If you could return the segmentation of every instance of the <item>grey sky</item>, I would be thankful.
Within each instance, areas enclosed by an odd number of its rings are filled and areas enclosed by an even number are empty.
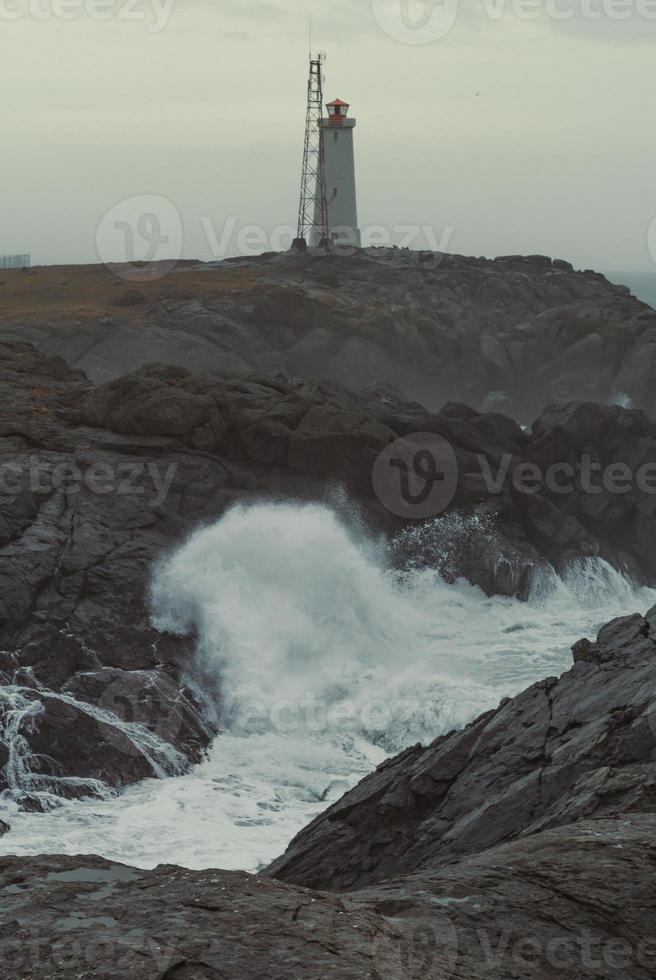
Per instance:
[[[559,0],[489,0],[482,4],[450,0],[437,9],[409,0],[405,27],[399,0],[175,0],[129,0],[63,0],[71,20],[62,20],[56,0],[0,0],[0,67],[4,147],[0,193],[0,253],[30,251],[38,263],[97,261],[96,231],[105,213],[124,197],[160,195],[173,203],[182,217],[185,257],[211,258],[212,245],[234,255],[249,224],[266,231],[295,224],[303,132],[307,52],[307,12],[313,9],[315,45],[328,51],[326,96],[348,99],[357,118],[356,145],[361,227],[382,226],[399,241],[402,226],[429,226],[434,240],[465,254],[543,252],[602,269],[652,269],[647,232],[656,214],[656,0]],[[432,35],[444,34],[428,43],[409,43]],[[420,248],[427,239],[419,233],[412,242]],[[98,21],[100,10],[115,14]]]

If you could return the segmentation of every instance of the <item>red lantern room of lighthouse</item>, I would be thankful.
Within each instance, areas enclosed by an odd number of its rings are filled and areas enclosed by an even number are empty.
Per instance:
[[[340,99],[337,99],[332,102],[327,104],[328,115],[329,121],[331,125],[341,125],[348,115],[350,104],[345,102]]]

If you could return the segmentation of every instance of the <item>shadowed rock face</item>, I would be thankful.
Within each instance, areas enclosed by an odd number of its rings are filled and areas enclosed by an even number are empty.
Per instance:
[[[275,374],[335,381],[356,390],[379,383],[396,385],[407,399],[417,399],[435,411],[449,400],[465,402],[480,410],[499,410],[528,422],[554,401],[620,402],[653,412],[656,363],[656,313],[595,272],[575,272],[569,264],[540,256],[511,256],[492,260],[434,253],[373,249],[348,257],[279,254],[193,267],[186,264],[163,279],[138,285],[139,303],[125,308],[126,283],[101,267],[41,271],[29,280],[17,274],[3,291],[0,338],[29,340],[46,353],[59,355],[97,381],[107,381],[156,361],[200,371],[209,368],[231,374]]]
[[[8,975],[43,980],[83,977],[201,980],[282,977],[387,980],[553,980],[614,980],[619,976],[650,980],[656,971],[656,943],[654,935],[656,800],[654,789],[656,642],[653,612],[608,623],[595,642],[581,641],[574,648],[575,666],[568,674],[533,687],[467,728],[389,762],[311,825],[263,877],[220,871],[194,872],[167,866],[144,872],[93,857],[5,857],[0,860],[0,958]],[[310,881],[332,892],[307,890]]]
[[[50,756],[43,776],[96,779],[115,787],[158,771],[179,771],[182,759],[198,760],[213,734],[206,709],[192,692],[195,678],[195,638],[159,634],[151,626],[148,587],[155,563],[201,524],[218,519],[230,505],[276,499],[301,501],[332,500],[337,485],[359,504],[365,525],[390,535],[392,560],[437,565],[446,578],[465,575],[491,593],[525,594],[535,570],[548,560],[556,565],[597,554],[647,581],[656,581],[653,496],[632,486],[627,494],[591,493],[576,483],[566,496],[545,486],[536,493],[519,492],[512,479],[517,467],[528,462],[543,469],[588,453],[603,467],[623,459],[632,471],[655,458],[656,424],[639,411],[577,403],[545,412],[529,434],[506,417],[449,403],[438,415],[377,389],[358,396],[333,383],[250,376],[245,378],[154,365],[101,386],[25,344],[0,344],[0,632],[2,681],[20,687],[18,704],[3,689],[2,712],[21,711],[21,731],[36,753]],[[451,444],[459,470],[454,499],[444,515],[429,522],[405,522],[389,513],[374,493],[371,470],[381,450],[399,437],[419,432],[440,436]],[[108,711],[129,726],[143,726],[160,741],[125,752],[133,729],[114,731],[103,713]],[[505,475],[496,487],[485,481],[484,472]],[[79,787],[61,782],[57,791],[79,795]]]

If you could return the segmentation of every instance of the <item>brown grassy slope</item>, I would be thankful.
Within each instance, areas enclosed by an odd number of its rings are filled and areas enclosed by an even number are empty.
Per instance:
[[[248,290],[257,284],[249,269],[228,267],[193,271],[193,263],[179,263],[176,269],[150,281],[132,281],[127,267],[125,279],[120,274],[120,267],[115,271],[103,265],[83,265],[35,267],[29,270],[0,270],[0,324],[16,322],[17,317],[27,321],[34,317],[41,320],[46,312],[54,321],[59,317],[73,318],[120,314],[122,319],[140,321],[146,309],[153,303],[163,299],[186,299],[197,298],[208,302],[225,297],[230,292]],[[121,306],[119,301],[126,291],[134,289],[144,294],[145,302],[134,306]]]

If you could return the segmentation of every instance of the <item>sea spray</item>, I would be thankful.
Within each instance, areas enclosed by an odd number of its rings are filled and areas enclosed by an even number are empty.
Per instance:
[[[197,635],[199,670],[223,726],[206,760],[184,776],[146,781],[125,791],[116,800],[67,803],[49,815],[7,813],[12,829],[0,842],[4,853],[92,852],[147,868],[165,860],[187,866],[256,869],[282,851],[296,832],[388,754],[457,727],[533,682],[569,669],[571,644],[614,616],[644,611],[656,601],[656,593],[636,587],[598,558],[574,563],[561,578],[546,566],[533,579],[528,601],[490,597],[463,580],[448,583],[426,564],[400,570],[385,546],[348,527],[326,506],[264,505],[236,507],[215,524],[200,531],[155,570],[152,590],[153,616],[158,628]]]

